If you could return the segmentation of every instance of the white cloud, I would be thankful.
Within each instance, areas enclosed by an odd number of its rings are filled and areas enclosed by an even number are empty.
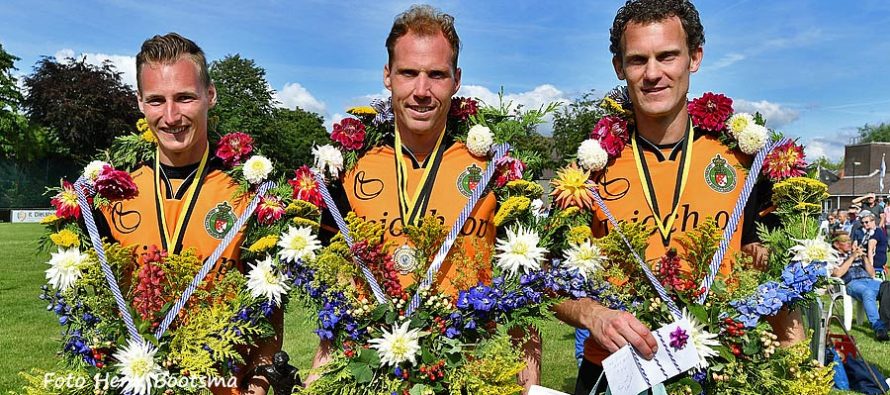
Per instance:
[[[759,112],[765,119],[768,127],[775,129],[781,128],[798,119],[800,115],[798,111],[781,105],[764,100],[758,101],[749,101],[742,99],[735,99],[733,103],[734,110],[738,112],[745,112],[752,113]]]
[[[724,68],[745,59],[746,57],[745,55],[738,53],[730,53],[717,60],[711,68],[715,70]]]
[[[56,52],[54,56],[57,62],[62,63],[66,62],[71,58],[79,60],[85,58],[86,63],[100,66],[107,61],[114,65],[117,71],[122,72],[121,78],[124,83],[131,86],[135,91],[136,87],[136,60],[134,56],[97,53],[80,53],[78,56],[73,49],[65,48]]]
[[[298,83],[286,83],[281,91],[276,91],[273,95],[275,99],[281,107],[292,109],[298,107],[306,111],[313,112],[320,114],[326,114],[326,107],[325,103],[317,99],[304,87]]]

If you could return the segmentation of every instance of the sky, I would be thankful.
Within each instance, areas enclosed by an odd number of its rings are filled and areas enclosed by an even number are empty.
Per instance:
[[[22,59],[16,63],[18,75],[28,74],[41,56],[82,58],[94,64],[110,59],[123,73],[124,81],[135,86],[135,55],[144,39],[174,30],[198,43],[211,61],[234,53],[254,60],[262,68],[282,107],[298,107],[321,114],[329,126],[343,117],[347,107],[365,104],[372,98],[389,96],[382,83],[382,71],[387,59],[384,43],[394,17],[415,2],[409,1],[281,1],[82,1],[7,0],[0,3],[0,42],[6,51]],[[761,111],[769,126],[801,140],[810,159],[825,156],[838,160],[860,126],[890,121],[890,2],[883,0],[834,1],[822,0],[695,0],[705,29],[704,59],[700,70],[691,78],[690,99],[709,91],[733,97],[735,111]],[[611,66],[608,31],[622,0],[498,1],[431,1],[433,5],[454,16],[463,47],[458,61],[463,73],[461,96],[474,96],[495,105],[501,88],[508,100],[534,108],[551,101],[568,102],[592,90],[599,96],[620,83]],[[549,124],[540,129],[548,134]]]

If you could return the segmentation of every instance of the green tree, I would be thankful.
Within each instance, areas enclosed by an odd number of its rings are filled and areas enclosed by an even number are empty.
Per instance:
[[[879,142],[890,142],[890,124],[884,123],[873,125],[867,124],[858,128],[859,137],[860,143]]]
[[[135,123],[141,116],[136,103],[134,90],[121,81],[121,75],[109,61],[100,66],[86,63],[85,58],[80,60],[70,59],[62,63],[46,56],[35,64],[34,72],[23,80],[28,93],[22,102],[30,121],[37,126],[46,127],[55,152],[79,161],[85,161],[95,155],[97,151],[109,147],[114,137],[135,132]]]
[[[292,109],[277,108],[273,95],[273,91],[265,78],[266,71],[252,60],[244,58],[236,54],[210,63],[210,73],[218,92],[218,104],[210,113],[218,135],[239,131],[249,134],[254,138],[256,149],[275,163],[277,171],[283,172],[308,163],[312,160],[311,147],[325,140],[327,134],[321,116],[298,108]]]
[[[597,120],[604,115],[604,111],[598,107],[599,98],[595,96],[594,90],[590,90],[554,114],[553,125],[553,145],[556,162],[564,162],[574,157],[578,147],[589,135],[596,124]]]
[[[47,147],[47,136],[44,129],[30,124],[27,118],[22,112],[22,103],[24,99],[18,87],[17,80],[13,75],[13,71],[17,70],[13,65],[19,58],[6,52],[0,43],[0,157],[25,161],[32,161],[44,155]]]
[[[311,148],[327,140],[327,132],[320,115],[297,108],[292,109],[277,108],[273,110],[271,123],[263,129],[254,137],[263,144],[258,144],[258,148],[274,162],[279,170],[284,171],[292,170],[304,164],[311,164],[313,157],[311,153]]]
[[[225,56],[222,60],[213,61],[210,66],[209,72],[217,90],[217,106],[211,110],[210,115],[215,122],[215,130],[220,134],[241,131],[257,137],[258,131],[263,130],[271,121],[274,107],[273,92],[265,77],[265,70],[255,64],[254,60],[242,58],[239,54]],[[264,146],[266,141],[260,141]]]
[[[833,161],[825,156],[822,156],[812,161],[810,165],[821,167],[821,168],[833,171],[839,171],[843,166],[843,158],[837,161]]]

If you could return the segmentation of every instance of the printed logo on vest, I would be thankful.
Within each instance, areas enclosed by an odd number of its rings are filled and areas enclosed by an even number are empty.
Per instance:
[[[233,226],[236,220],[236,217],[231,206],[230,206],[228,202],[222,202],[208,212],[205,218],[204,223],[205,229],[209,235],[217,239],[223,239],[224,237]]]
[[[729,193],[735,189],[737,182],[737,175],[735,170],[732,166],[728,165],[727,160],[718,153],[711,161],[711,163],[706,167],[704,177],[708,186],[715,191],[721,193]]]
[[[475,164],[473,164],[467,168],[457,177],[457,189],[466,197],[470,197],[473,191],[482,178],[482,169]]]

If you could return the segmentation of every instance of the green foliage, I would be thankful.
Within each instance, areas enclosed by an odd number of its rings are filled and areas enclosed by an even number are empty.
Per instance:
[[[554,158],[557,163],[563,163],[575,156],[577,148],[589,135],[599,119],[605,115],[604,111],[599,105],[599,100],[595,95],[594,90],[591,90],[564,107],[560,111],[554,112],[553,123],[553,136]]]
[[[31,161],[46,155],[51,140],[45,128],[31,124],[22,112],[22,105],[24,98],[18,86],[17,78],[13,76],[13,71],[17,70],[14,66],[14,62],[19,60],[19,58],[6,52],[0,43],[0,158],[6,158],[24,161]]]
[[[690,264],[693,273],[700,273],[704,275],[709,272],[710,261],[717,250],[718,246],[722,239],[723,230],[717,226],[716,221],[712,218],[708,216],[702,224],[694,229],[687,232],[678,240],[683,249],[680,257]],[[701,279],[694,279],[698,281]]]
[[[23,79],[29,93],[22,103],[31,122],[48,129],[53,137],[52,149],[62,149],[60,153],[80,161],[87,161],[99,150],[108,148],[114,137],[135,132],[136,121],[141,117],[136,105],[135,92],[121,80],[121,74],[109,61],[100,66],[87,64],[85,59],[69,59],[61,64],[52,58],[44,57],[37,64],[33,73]]]
[[[142,163],[152,159],[156,150],[156,145],[144,140],[139,134],[131,134],[115,138],[110,147],[105,153],[106,160],[119,170],[133,171]]]
[[[479,107],[477,113],[471,117],[471,124],[479,124],[490,128],[494,136],[495,143],[510,143],[513,151],[510,155],[521,160],[527,165],[524,175],[524,179],[535,179],[540,178],[544,170],[556,168],[556,164],[552,158],[553,146],[551,139],[536,132],[537,125],[544,123],[547,115],[556,111],[561,103],[550,103],[537,109],[524,110],[521,105],[514,106],[512,101],[504,102],[503,88],[499,93],[499,102],[497,106],[485,104]]]
[[[890,142],[890,124],[881,122],[883,123],[873,125],[869,123],[858,128],[859,140],[860,143],[878,142]]]
[[[276,173],[281,174],[300,165],[312,162],[311,149],[314,144],[326,140],[327,134],[321,116],[298,108],[291,109],[277,108],[273,93],[265,77],[266,71],[252,60],[244,58],[237,54],[227,56],[211,63],[209,71],[217,89],[219,104],[209,112],[217,135],[240,131],[250,135],[254,138],[256,149],[275,163]]]
[[[512,345],[510,336],[506,334],[496,336],[471,353],[474,358],[468,358],[469,362],[447,373],[448,380],[451,384],[449,393],[453,395],[472,394],[491,395],[518,394],[523,388],[516,383],[516,375],[525,368],[520,350]]]

